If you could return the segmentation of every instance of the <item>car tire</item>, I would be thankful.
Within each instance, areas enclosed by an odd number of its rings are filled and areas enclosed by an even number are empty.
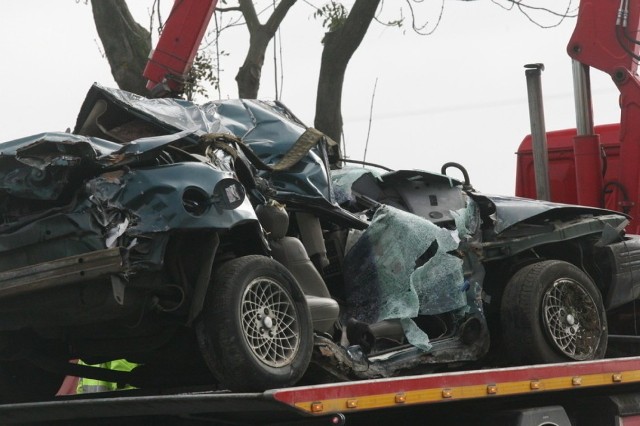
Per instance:
[[[606,314],[604,309],[600,292],[590,277],[582,270],[567,262],[555,260],[547,260],[528,265],[519,270],[509,281],[503,294],[501,305],[501,321],[504,341],[508,358],[515,363],[520,364],[548,363],[600,359],[605,355],[608,336]]]
[[[38,401],[51,400],[60,388],[64,379],[64,375],[43,370],[31,363],[25,360],[0,361],[0,403],[16,403]]]
[[[213,374],[223,387],[235,392],[258,391],[294,385],[303,375],[309,364],[313,347],[313,329],[310,312],[303,294],[296,280],[282,264],[264,256],[252,255],[230,260],[215,272],[205,302],[205,306],[196,328],[199,345],[206,363]]]

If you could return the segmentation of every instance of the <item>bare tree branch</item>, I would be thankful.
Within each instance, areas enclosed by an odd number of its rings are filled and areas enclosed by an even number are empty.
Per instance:
[[[240,68],[236,76],[236,80],[238,84],[239,96],[242,98],[256,98],[258,94],[261,74],[267,47],[290,8],[295,4],[296,0],[281,0],[279,4],[275,7],[274,11],[268,19],[266,24],[261,25],[252,0],[238,0],[241,10],[246,22],[250,35],[250,43],[248,51],[243,64]],[[260,12],[261,14],[272,6]]]
[[[146,81],[142,75],[151,47],[151,37],[148,31],[134,20],[124,0],[92,0],[91,3],[95,24],[113,75],[114,79],[120,88],[143,96],[147,94]]]
[[[577,13],[571,13],[571,8],[573,0],[568,1],[566,9],[562,12],[557,12],[548,8],[542,7],[532,6],[520,0],[506,0],[514,4],[520,12],[531,22],[541,28],[551,28],[559,26],[567,17],[575,17]],[[540,23],[538,20],[534,19],[528,11],[541,11],[561,18],[556,23],[548,25]]]
[[[261,24],[260,23],[252,0],[239,0],[239,7],[245,19],[250,35],[257,31]]]
[[[279,26],[291,7],[295,4],[296,0],[282,0],[277,6],[265,25],[266,28],[269,33],[275,34]]]
[[[363,39],[380,3],[380,0],[356,0],[344,23],[337,29],[325,34],[317,93],[314,126],[335,141],[340,142],[343,124],[341,110],[342,90],[347,66],[349,61]]]
[[[430,35],[434,33],[438,27],[442,19],[444,11],[444,0],[442,1],[438,17],[436,22],[432,29],[425,32],[421,31],[428,26],[429,21],[425,22],[425,24],[421,26],[416,26],[416,15],[413,8],[412,3],[421,3],[423,0],[405,0],[411,12],[412,22],[412,27],[413,31],[420,35]]]

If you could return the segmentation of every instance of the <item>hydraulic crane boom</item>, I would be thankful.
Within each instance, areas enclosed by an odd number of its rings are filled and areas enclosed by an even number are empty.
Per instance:
[[[176,0],[164,27],[156,48],[152,53],[142,75],[148,79],[147,88],[156,97],[166,96],[171,93],[177,93],[181,92],[183,84],[192,65],[198,49],[217,3],[217,0]]]
[[[574,149],[578,203],[597,206],[603,204],[604,192],[601,148],[598,136],[594,133],[588,85],[588,67],[594,67],[609,74],[620,91],[621,120],[620,125],[620,153],[618,165],[617,181],[609,183],[605,187],[612,186],[616,188],[608,204],[631,215],[633,220],[628,230],[635,233],[640,232],[640,169],[637,165],[640,161],[640,82],[636,74],[640,43],[638,34],[640,26],[640,2],[633,0],[581,0],[577,24],[567,47],[568,54],[581,65],[573,68],[583,75],[584,86],[576,85],[576,91],[585,90],[587,94],[585,103],[576,102],[578,117],[578,135],[574,140]]]
[[[551,201],[608,208],[621,211],[632,216],[626,232],[640,234],[640,132],[640,80],[637,75],[640,52],[640,0],[581,0],[577,23],[567,48],[568,55],[574,59],[574,88],[576,96],[576,128],[550,132],[546,133],[548,148],[550,195]],[[591,66],[609,74],[620,92],[621,119],[619,123],[595,126],[592,113],[589,70]],[[528,135],[518,149],[518,167],[516,179],[516,195],[531,198],[537,198],[537,190],[533,184],[535,172],[532,166],[533,140]]]

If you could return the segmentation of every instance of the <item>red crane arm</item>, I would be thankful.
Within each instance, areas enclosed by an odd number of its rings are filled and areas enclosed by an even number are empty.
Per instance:
[[[217,0],[175,0],[172,10],[165,24],[157,45],[153,51],[143,73],[144,77],[148,79],[147,87],[154,96],[163,96],[172,92],[180,92],[184,81],[190,69],[209,22],[217,4]]]
[[[569,56],[583,64],[604,71],[610,75],[620,92],[621,119],[620,124],[620,152],[618,182],[626,191],[626,195],[617,190],[616,199],[617,209],[629,212],[634,219],[630,231],[640,233],[640,205],[639,201],[640,189],[640,137],[640,82],[636,74],[639,56],[640,2],[636,0],[581,0],[577,23],[567,48]],[[592,144],[587,136],[585,145],[580,145],[579,137],[575,143],[575,155],[577,179],[582,185],[578,187],[578,200],[593,199],[595,193],[599,200],[602,196],[602,177],[599,185],[593,184],[597,179],[589,175],[588,168],[594,169],[594,155],[600,155],[598,147]],[[598,168],[591,173],[601,173]]]

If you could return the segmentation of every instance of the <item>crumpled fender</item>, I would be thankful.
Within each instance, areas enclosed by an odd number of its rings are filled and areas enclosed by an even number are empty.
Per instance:
[[[541,219],[551,219],[570,216],[572,219],[583,215],[598,216],[602,216],[615,214],[620,216],[620,224],[628,218],[628,217],[622,213],[599,208],[566,204],[517,197],[493,195],[488,195],[477,193],[469,193],[469,196],[473,198],[479,205],[483,213],[490,215],[494,222],[494,230],[497,235],[503,232],[512,226],[518,223],[529,220],[537,216]],[[491,208],[495,209],[495,212],[491,213],[487,210]]]

